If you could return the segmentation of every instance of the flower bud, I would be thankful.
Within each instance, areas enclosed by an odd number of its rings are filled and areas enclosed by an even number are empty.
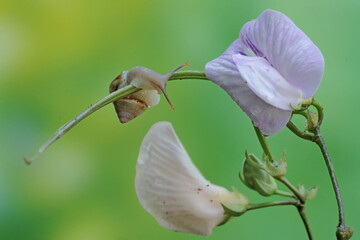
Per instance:
[[[245,155],[246,157],[243,163],[243,168],[242,170],[243,176],[239,175],[240,178],[246,186],[256,191],[260,194],[264,196],[269,196],[274,194],[277,190],[277,185],[273,177],[268,173],[264,170],[264,166],[261,162],[256,156],[252,154],[248,155],[246,151]]]
[[[309,130],[313,130],[317,127],[318,123],[318,114],[315,112],[309,111],[308,109],[307,116],[307,129]]]

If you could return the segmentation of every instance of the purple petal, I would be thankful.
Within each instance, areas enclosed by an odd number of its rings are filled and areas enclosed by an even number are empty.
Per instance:
[[[206,64],[205,71],[207,78],[209,79],[224,89],[232,98],[252,120],[257,127],[259,127],[262,132],[267,135],[271,135],[275,134],[285,127],[291,116],[291,111],[279,109],[267,103],[257,96],[247,85],[239,73],[238,68],[234,62],[232,55],[242,52],[244,50],[241,46],[239,40],[235,40],[230,46],[220,57]]]
[[[246,82],[249,88],[259,97],[266,102],[277,108],[285,110],[292,110],[291,106],[296,106],[300,104],[302,100],[302,94],[300,90],[294,87],[285,80],[279,73],[276,69],[272,67],[266,59],[262,57],[250,57],[239,54],[234,54],[232,56],[241,76]]]
[[[245,24],[241,30],[240,35],[241,45],[243,45],[244,53],[249,56],[260,56],[266,58],[273,67],[278,70],[281,75],[294,87],[302,90],[304,99],[312,97],[316,91],[322,79],[324,68],[324,60],[320,51],[314,43],[286,16],[279,12],[271,10],[266,10],[255,20]]]

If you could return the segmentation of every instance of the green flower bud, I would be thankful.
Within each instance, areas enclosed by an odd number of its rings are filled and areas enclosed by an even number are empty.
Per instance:
[[[247,187],[256,191],[260,194],[264,196],[269,196],[274,194],[277,190],[277,185],[273,177],[268,173],[264,170],[264,166],[260,160],[256,156],[252,154],[248,155],[246,151],[245,155],[246,157],[243,163],[243,167],[242,172],[243,176],[239,173],[240,178]]]
[[[318,114],[316,112],[308,111],[307,114],[308,118],[307,116],[307,129],[309,130],[313,130],[317,127],[318,123]]]

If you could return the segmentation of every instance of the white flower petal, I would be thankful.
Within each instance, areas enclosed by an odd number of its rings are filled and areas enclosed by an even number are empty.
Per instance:
[[[250,118],[259,129],[266,135],[274,135],[285,127],[291,116],[291,110],[283,110],[275,107],[267,103],[260,98],[250,89],[242,78],[232,56],[243,51],[239,40],[235,40],[221,56],[206,64],[205,71],[207,78],[225,90]]]
[[[192,162],[181,143],[177,137],[170,123],[166,122],[159,122],[152,127],[144,139],[141,146],[137,164],[137,170],[135,182],[136,192],[141,204],[150,214],[154,216],[160,225],[168,229],[176,231],[205,235],[210,235],[214,227],[221,223],[224,218],[224,210],[219,202],[227,202],[232,195],[229,191],[222,187],[214,185],[205,179]]]
[[[321,81],[324,70],[324,59],[318,47],[285,15],[277,11],[271,10],[266,10],[255,20],[247,23],[243,26],[240,32],[240,37],[241,43],[244,49],[244,53],[253,52],[256,56],[263,57],[292,85],[298,89],[302,90],[304,99],[312,97],[316,91]]]
[[[252,57],[246,56],[239,54],[235,54],[232,56],[241,76],[246,82],[249,87],[256,95],[269,104],[280,109],[285,110],[292,110],[291,106],[296,106],[301,103],[302,99],[302,91],[294,87],[285,80],[274,67],[272,67],[268,61],[261,57]]]

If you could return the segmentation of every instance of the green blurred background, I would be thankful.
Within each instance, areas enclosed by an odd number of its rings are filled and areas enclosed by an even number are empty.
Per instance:
[[[337,1],[325,0],[284,1],[276,0],[266,1],[164,0],[140,1],[44,0],[22,1],[0,0],[0,239],[58,240],[143,239],[204,239],[204,237],[172,232],[163,228],[139,205],[134,188],[135,165],[140,144],[148,129],[157,121],[170,120],[189,154],[206,178],[229,189],[234,185],[255,203],[279,198],[264,198],[245,188],[238,179],[237,174],[241,167],[245,149],[261,156],[261,149],[249,120],[234,102],[218,87],[210,82],[193,80],[175,81],[168,84],[168,93],[177,110],[171,111],[163,96],[160,105],[146,111],[142,116],[124,125],[120,124],[112,106],[108,106],[84,121],[51,147],[41,158],[29,167],[24,164],[22,157],[33,155],[39,146],[53,134],[55,130],[88,106],[107,94],[109,83],[122,71],[140,65],[164,73],[185,62],[191,63],[187,69],[202,70],[207,62],[220,55],[238,35],[241,26],[268,8],[278,10],[289,16],[320,48],[325,58],[326,66],[324,78],[316,97],[325,107],[325,118],[322,131],[333,159],[344,200],[347,224],[358,230],[353,238],[357,240],[360,229],[359,157],[358,122],[360,115],[358,104],[360,82],[359,75],[360,0]],[[281,156],[283,149],[287,149],[288,177],[294,184],[302,183],[309,187],[319,183],[320,188],[316,199],[307,203],[307,214],[316,239],[333,239],[338,216],[335,199],[325,165],[315,144],[299,139],[285,128],[281,133],[270,138],[270,144],[277,157]],[[221,227],[215,229],[210,239],[306,239],[306,232],[295,209],[287,206],[249,212]]]

